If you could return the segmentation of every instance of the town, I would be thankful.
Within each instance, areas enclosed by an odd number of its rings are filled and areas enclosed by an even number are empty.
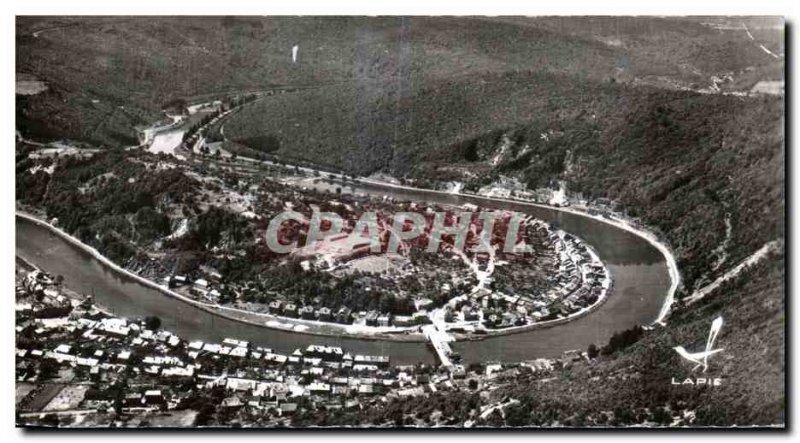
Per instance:
[[[93,305],[91,296],[76,294],[63,287],[63,280],[18,261],[16,296],[17,337],[16,364],[18,420],[22,423],[50,426],[227,426],[257,421],[266,426],[289,426],[297,416],[310,411],[359,410],[380,406],[392,398],[419,397],[442,391],[475,391],[478,385],[485,387],[503,371],[550,371],[554,364],[568,364],[582,355],[572,353],[559,360],[540,359],[520,364],[473,363],[467,366],[392,365],[388,356],[352,354],[337,346],[311,345],[287,354],[233,338],[227,338],[219,344],[185,340],[159,327],[160,320],[155,317],[133,320],[115,317]],[[483,409],[492,413],[491,404]]]

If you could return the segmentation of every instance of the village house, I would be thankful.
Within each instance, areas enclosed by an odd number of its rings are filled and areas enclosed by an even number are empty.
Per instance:
[[[322,307],[316,312],[316,316],[319,321],[330,321],[331,319],[331,310],[326,307]]]
[[[193,283],[193,288],[199,291],[203,291],[203,292],[208,290],[210,286],[210,283],[205,279],[201,278],[196,280]]]
[[[168,277],[167,282],[168,287],[172,288],[177,287],[183,286],[187,283],[187,279],[185,276],[179,275],[174,275],[176,276]]]
[[[306,386],[307,390],[312,394],[317,395],[329,395],[331,391],[331,388],[329,384],[318,382],[313,382]]]
[[[366,325],[369,326],[378,326],[378,318],[379,314],[375,311],[370,311],[366,314],[365,321]]]
[[[309,345],[306,349],[304,356],[315,358],[320,358],[327,361],[341,361],[344,356],[343,350],[339,347],[327,346],[313,345]]]
[[[304,319],[311,320],[315,319],[315,311],[313,307],[314,306],[307,305],[302,308],[301,313],[301,317]]]
[[[149,390],[144,393],[142,400],[142,404],[153,406],[159,406],[165,404],[166,400],[163,395],[161,390]]]
[[[387,327],[391,325],[391,321],[392,319],[391,314],[382,314],[377,318],[377,322],[378,326]]]
[[[276,300],[271,302],[268,306],[268,310],[271,314],[280,315],[283,313],[282,306],[282,302],[278,300]]]
[[[353,360],[353,364],[362,364],[373,365],[377,366],[381,368],[386,368],[389,366],[390,358],[386,356],[356,355]]]
[[[336,315],[336,322],[344,324],[348,324],[352,323],[352,311],[350,308],[342,306],[337,312]]]
[[[287,303],[283,311],[283,315],[287,317],[296,318],[298,315],[298,310],[295,304],[291,303]]]

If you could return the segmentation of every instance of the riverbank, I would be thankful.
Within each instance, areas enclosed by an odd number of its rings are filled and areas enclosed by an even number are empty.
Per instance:
[[[476,194],[462,193],[457,193],[406,186],[367,178],[356,178],[355,181],[365,184],[384,188],[427,192],[445,195],[456,195],[488,201],[498,201],[553,210],[572,214],[593,219],[602,222],[631,233],[643,239],[658,250],[664,257],[668,268],[671,284],[658,316],[651,325],[659,324],[665,326],[665,321],[671,309],[675,295],[680,284],[680,275],[674,255],[666,244],[662,243],[655,234],[644,229],[633,226],[631,222],[620,217],[609,218],[605,216],[590,214],[588,208],[582,209],[576,209],[572,207],[558,207],[517,199],[498,197],[489,197]]]
[[[499,197],[493,197],[476,194],[419,188],[362,177],[358,177],[350,180],[354,182],[381,188],[438,194],[445,196],[460,196],[482,200],[510,203],[562,212],[592,219],[615,227],[640,237],[660,252],[666,262],[670,279],[670,287],[656,319],[650,322],[650,326],[657,325],[666,326],[666,320],[675,301],[675,295],[680,284],[681,280],[675,257],[670,248],[649,230],[636,226],[630,221],[618,216],[611,217],[591,214],[588,207],[577,208],[573,206],[568,207],[554,206],[519,199]],[[333,172],[324,172],[307,167],[287,164],[282,164],[287,168],[292,168],[321,177],[326,176],[331,179],[345,180],[346,176]],[[238,160],[253,163],[263,163],[278,166],[275,162],[267,160],[259,160],[242,156],[238,156]]]
[[[246,324],[280,331],[320,336],[385,341],[426,343],[427,340],[419,327],[400,328],[392,327],[366,327],[283,317],[201,302],[188,297],[132,272],[118,265],[95,249],[57,227],[30,214],[19,211],[15,215],[40,226],[57,235],[76,247],[86,252],[113,271],[166,295],[215,315]],[[453,334],[457,341],[475,341],[554,327],[582,318],[603,305],[610,295],[612,289],[610,285],[595,303],[566,317],[526,325],[486,331],[482,334]],[[587,248],[594,259],[600,261],[595,251],[587,244]]]
[[[62,294],[71,300],[74,306],[87,300],[87,296],[74,291],[66,287],[61,287],[61,294]],[[15,260],[17,261],[17,265],[29,271],[37,271],[47,272],[49,271],[33,263],[29,260],[19,255],[15,255]],[[98,311],[110,317],[115,317],[112,310],[93,302],[92,307]]]
[[[344,325],[273,316],[268,314],[245,311],[234,308],[208,304],[194,300],[136,274],[120,266],[104,256],[94,248],[85,244],[76,238],[51,224],[24,212],[16,212],[16,216],[44,228],[85,252],[113,271],[123,276],[165,295],[215,315],[238,322],[255,326],[287,332],[320,336],[404,342],[419,342],[423,344],[426,340],[422,334],[393,334],[384,332],[367,334],[362,331],[352,332],[335,330],[327,328]],[[23,257],[23,261],[31,261]]]
[[[670,287],[656,319],[651,322],[650,326],[657,325],[666,326],[666,320],[675,301],[675,295],[680,284],[681,280],[675,257],[671,249],[652,232],[644,228],[635,226],[631,221],[618,216],[609,217],[590,213],[588,207],[577,208],[573,206],[568,207],[547,205],[520,199],[484,196],[477,194],[437,190],[424,188],[419,188],[363,177],[352,178],[351,181],[376,187],[414,192],[423,192],[449,196],[460,196],[482,200],[502,202],[557,211],[588,218],[613,226],[640,237],[659,251],[664,258],[667,265],[670,279]],[[307,167],[287,164],[282,164],[287,168],[292,168],[321,177],[345,181],[346,177],[342,174],[331,172],[324,172]],[[275,162],[267,160],[259,160],[239,155],[238,160],[254,163],[263,163],[278,166]]]
[[[321,336],[396,342],[426,342],[425,338],[419,327],[397,328],[364,327],[360,325],[346,325],[285,317],[202,302],[186,296],[121,267],[102,255],[98,251],[59,229],[31,215],[22,213],[18,215],[58,235],[71,244],[88,253],[102,264],[117,273],[134,280],[148,288],[214,315],[241,323],[284,332]],[[372,178],[354,178],[352,182],[387,190],[405,190],[420,194],[426,194],[461,197],[486,202],[500,202],[567,213],[583,218],[595,220],[632,234],[644,240],[662,256],[667,263],[670,285],[655,320],[638,320],[642,323],[662,324],[669,313],[675,294],[680,283],[680,275],[673,255],[667,246],[660,241],[656,235],[620,217],[610,217],[591,214],[588,208],[559,207],[512,198],[492,197],[467,193],[457,193],[411,187]],[[566,317],[537,323],[500,329],[488,329],[485,334],[456,334],[458,341],[475,341],[532,331],[551,328],[568,323],[583,317],[597,309],[606,302],[612,289],[610,285],[597,302]],[[344,176],[337,173],[323,173],[332,180],[345,180]],[[319,176],[323,174],[313,168],[301,167],[302,171]],[[264,162],[246,157],[238,157],[242,161],[256,163],[274,163],[269,161]]]

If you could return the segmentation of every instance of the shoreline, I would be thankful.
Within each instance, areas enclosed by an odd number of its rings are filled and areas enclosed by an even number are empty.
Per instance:
[[[668,315],[674,302],[674,298],[681,280],[680,275],[675,258],[668,246],[660,241],[656,235],[649,231],[642,229],[638,229],[625,220],[618,217],[612,218],[590,214],[586,211],[568,207],[557,207],[518,199],[484,196],[476,194],[454,193],[438,190],[427,189],[395,184],[366,178],[355,178],[357,182],[380,187],[399,189],[418,192],[420,191],[452,196],[453,195],[474,198],[489,201],[499,201],[530,206],[564,212],[593,219],[605,223],[633,234],[643,239],[658,250],[664,257],[668,268],[671,284],[658,316],[651,324],[667,325],[664,321]]]
[[[214,315],[242,323],[278,331],[326,337],[361,339],[365,340],[416,343],[429,343],[421,331],[406,330],[366,332],[362,330],[351,332],[346,330],[350,325],[292,318],[243,310],[231,307],[207,304],[190,298],[130,271],[113,262],[95,249],[57,227],[33,215],[17,210],[14,215],[48,230],[90,255],[112,270],[149,288]],[[483,334],[454,334],[457,342],[476,341],[555,327],[580,319],[593,312],[607,301],[613,289],[613,277],[608,288],[597,302],[566,317],[525,325],[493,330]],[[341,332],[318,330],[311,327],[341,329]],[[280,327],[274,323],[292,324],[292,327]],[[592,254],[597,255],[591,245],[585,244]],[[247,316],[265,319],[262,323]],[[234,315],[227,312],[239,314]]]
[[[426,192],[444,195],[453,195],[489,201],[498,201],[564,212],[593,219],[626,231],[644,239],[664,256],[670,279],[670,285],[658,315],[648,326],[666,326],[665,320],[669,316],[681,278],[674,255],[668,246],[660,241],[658,236],[646,229],[634,227],[629,221],[615,216],[606,217],[570,207],[553,206],[514,198],[494,197],[413,187],[358,176],[354,181],[363,184],[392,189],[401,189],[416,192]],[[322,331],[293,330],[259,323],[250,320],[233,317],[216,311],[222,309],[249,315],[257,315],[278,322],[296,320],[290,318],[246,311],[235,308],[207,304],[190,299],[129,271],[119,266],[102,255],[98,251],[52,225],[31,215],[16,211],[16,214],[47,228],[60,235],[68,241],[88,252],[100,261],[121,273],[163,293],[207,311],[233,320],[277,330],[327,336],[336,335]],[[141,131],[145,134],[145,140],[136,148],[148,145],[161,130],[171,130],[185,122],[181,119],[159,128],[148,127]],[[369,333],[346,333],[339,336],[383,340],[406,341],[418,340],[402,340],[391,332]],[[562,323],[546,325],[543,323],[579,318],[585,315],[580,311],[573,316],[518,327],[530,330],[556,326]],[[300,170],[313,173],[326,174],[331,178],[338,177],[341,181],[345,178],[343,174],[332,172],[325,172],[303,166],[295,166]],[[275,161],[254,159],[246,156],[236,156],[243,161],[259,164],[263,163],[276,165]],[[494,332],[470,338],[473,340],[525,331],[498,333]],[[223,125],[226,117],[248,103],[244,103],[227,111],[219,120]],[[608,296],[589,307],[589,312],[593,311],[596,306],[600,306]],[[377,338],[372,335],[389,333],[389,337]],[[147,140],[147,130],[153,131],[152,138]],[[422,337],[422,341],[426,341],[420,330],[416,333]],[[613,278],[612,286],[606,291],[607,295],[613,288]],[[336,327],[340,324],[331,323],[332,327]],[[292,166],[284,163],[285,168]],[[256,94],[259,99],[265,98]]]
[[[358,177],[352,180],[362,184],[383,188],[405,190],[413,192],[425,192],[443,195],[474,198],[486,201],[498,201],[558,211],[593,219],[633,234],[643,239],[660,252],[664,258],[667,266],[670,280],[670,285],[658,315],[648,326],[658,325],[667,326],[665,321],[669,314],[675,301],[675,295],[680,284],[681,279],[676,260],[674,255],[668,246],[660,240],[658,236],[649,230],[635,227],[628,221],[622,218],[614,216],[608,217],[590,214],[587,210],[576,209],[575,207],[565,207],[555,206],[518,199],[486,196],[459,192],[455,193],[446,191],[408,186],[362,177]],[[291,165],[287,163],[282,165],[287,168],[295,167],[304,172],[317,173],[322,177],[325,173],[329,178],[344,179],[342,174],[317,170],[304,166]],[[255,164],[263,163],[275,166],[280,166],[272,160],[260,160],[244,156],[237,156],[239,160]]]
[[[363,184],[383,188],[404,190],[414,192],[425,192],[443,195],[474,198],[486,201],[497,201],[522,205],[563,212],[592,219],[626,231],[640,237],[660,252],[664,258],[667,266],[670,280],[670,287],[665,297],[658,315],[648,326],[653,326],[657,325],[666,326],[666,320],[675,301],[675,295],[680,284],[681,280],[675,257],[669,247],[659,239],[657,235],[647,229],[634,227],[628,220],[615,216],[607,217],[591,214],[586,210],[577,209],[571,206],[567,207],[553,206],[519,199],[487,196],[459,192],[455,193],[446,191],[408,186],[362,177],[356,177],[353,181]],[[295,167],[304,172],[318,173],[321,178],[324,174],[331,178],[345,180],[341,173],[320,171],[306,166],[291,165],[287,163],[282,165],[287,168]],[[281,166],[270,160],[260,160],[244,156],[237,156],[239,160],[257,164],[263,163],[275,166]]]
[[[298,330],[278,327],[231,315],[220,311],[240,311],[247,315],[253,315],[265,317],[268,315],[208,304],[194,300],[158,284],[148,279],[123,268],[106,257],[94,248],[81,242],[76,238],[56,227],[32,215],[17,211],[14,215],[44,228],[60,237],[81,250],[88,253],[95,259],[112,270],[149,288],[214,315],[242,323],[279,331],[311,335],[327,337],[334,337],[405,342],[416,342],[425,343],[426,341],[422,333],[418,337],[407,337],[393,336],[387,337],[377,334],[368,335],[364,334],[337,334],[307,329]],[[279,319],[274,316],[268,316],[272,319]],[[27,262],[31,261],[22,257]]]

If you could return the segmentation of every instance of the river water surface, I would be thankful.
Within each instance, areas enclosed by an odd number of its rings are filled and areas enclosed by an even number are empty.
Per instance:
[[[647,241],[627,231],[591,218],[547,208],[461,195],[452,195],[416,190],[400,190],[374,185],[359,184],[357,188],[343,187],[343,191],[384,195],[397,199],[444,204],[472,203],[486,207],[524,212],[580,237],[592,245],[608,268],[613,278],[613,289],[607,301],[590,314],[569,323],[550,328],[472,341],[457,342],[452,347],[464,357],[465,362],[518,361],[544,357],[556,357],[568,350],[584,350],[591,344],[604,345],[613,333],[640,324],[648,324],[656,319],[670,287],[668,268],[663,255]],[[89,254],[46,229],[22,218],[16,217],[16,254],[51,273],[65,276],[65,285],[78,292],[94,295],[98,304],[123,317],[155,315],[162,319],[162,326],[188,340],[220,341],[227,336],[242,339],[283,352],[313,344],[337,345],[352,353],[390,355],[394,364],[433,363],[434,355],[425,343],[408,343],[334,337],[324,337],[276,330],[245,324],[217,316],[149,288],[108,268]]]

